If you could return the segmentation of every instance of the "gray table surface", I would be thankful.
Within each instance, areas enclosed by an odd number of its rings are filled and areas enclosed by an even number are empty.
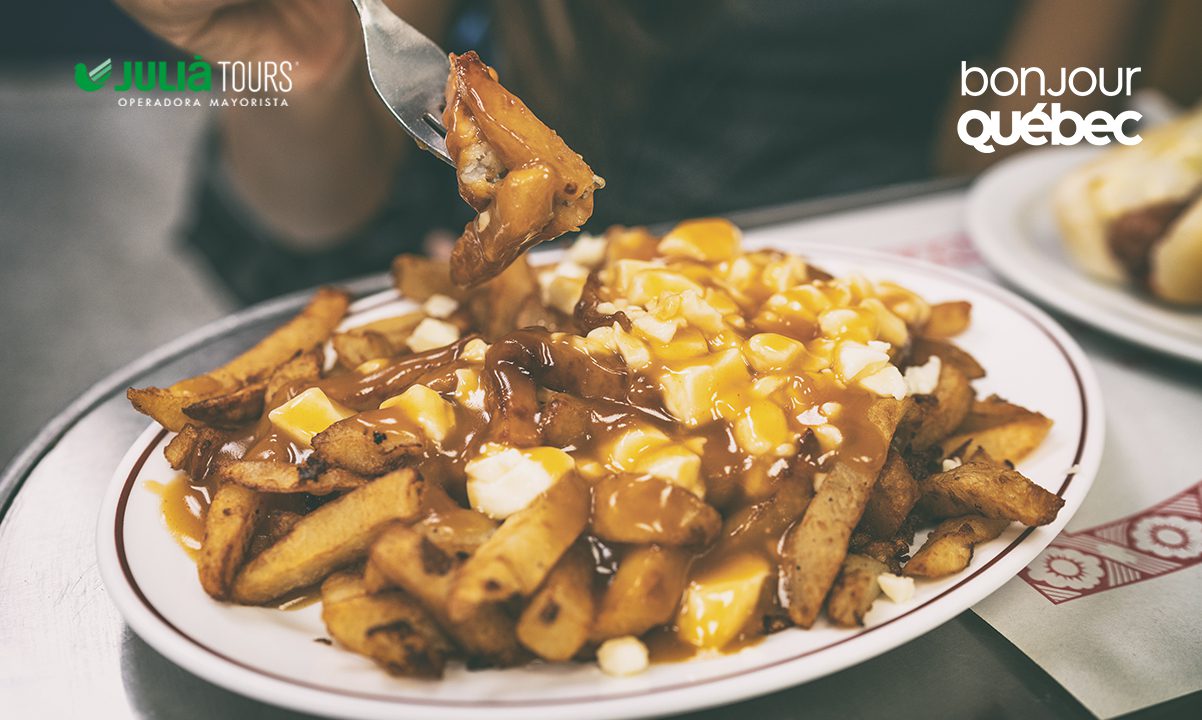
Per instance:
[[[277,300],[217,321],[147,355],[96,384],[42,430],[0,476],[0,716],[18,718],[124,718],[301,717],[222,690],[178,668],[139,640],[124,624],[104,592],[96,567],[94,540],[97,509],[116,463],[147,423],[129,408],[122,391],[130,385],[163,384],[210,368],[247,346],[301,305],[301,295]],[[750,716],[759,718],[842,717],[1089,717],[1089,713],[1050,677],[977,616],[968,612],[932,632],[868,662],[808,684],[736,705],[698,713],[694,717]],[[759,211],[737,219],[746,227],[868,205],[947,186],[936,184]],[[1145,716],[1170,716],[1199,711],[1199,695],[1144,712]],[[385,286],[386,279],[378,276],[354,284],[361,293]]]

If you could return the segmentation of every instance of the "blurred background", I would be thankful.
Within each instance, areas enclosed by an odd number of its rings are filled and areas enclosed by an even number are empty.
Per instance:
[[[394,253],[444,248],[467,216],[447,167],[411,148],[365,90],[356,47],[341,48],[346,68],[300,77],[289,107],[230,112],[208,108],[120,107],[113,92],[82,92],[73,81],[74,64],[114,59],[173,60],[183,56],[166,38],[203,54],[221,43],[162,21],[162,8],[190,4],[126,0],[141,24],[109,2],[24,2],[8,7],[0,32],[0,385],[8,417],[0,440],[0,466],[7,462],[47,420],[100,378],[167,341],[246,304],[296,288],[384,269]],[[953,139],[960,65],[1142,67],[1137,86],[1179,106],[1193,105],[1202,93],[1202,2],[1107,0],[965,3],[940,0],[613,2],[522,0],[418,3],[397,0],[398,10],[451,51],[478,49],[506,83],[609,180],[590,230],[780,204],[941,176],[969,176],[1002,155],[976,156]],[[343,14],[280,40],[268,52],[311,69],[332,37],[349,38]],[[267,19],[325,13],[336,0],[248,2]],[[321,93],[345,92],[332,114]],[[1094,97],[1086,109],[1112,101]]]

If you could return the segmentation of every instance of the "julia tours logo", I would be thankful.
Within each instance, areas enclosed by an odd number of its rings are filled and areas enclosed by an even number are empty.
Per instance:
[[[1021,142],[1033,146],[1067,146],[1085,142],[1099,147],[1113,141],[1125,145],[1137,145],[1143,138],[1128,131],[1137,127],[1142,114],[1131,109],[1114,114],[1100,109],[1084,114],[1062,107],[1059,102],[1039,101],[1028,111],[1011,111],[1007,113],[970,109],[961,114],[957,123],[957,133],[964,143],[985,154],[995,153],[995,145],[1008,146]],[[1023,67],[1018,69],[999,67],[989,72],[961,61],[961,91],[962,97],[979,97],[988,93],[998,97],[1020,97],[1059,98],[1068,95],[1085,98],[1100,95],[1107,98],[1131,95],[1133,78],[1142,68],[1090,68],[1060,69],[1058,77],[1039,68]]]
[[[118,107],[288,107],[287,95],[293,88],[292,74],[297,63],[293,61],[221,61],[210,63],[197,54],[191,60],[163,61],[125,60],[117,67],[111,57],[92,67],[84,63],[76,63],[74,77],[76,85],[85,92],[94,93],[107,89],[116,94]],[[115,66],[119,73],[114,77]]]

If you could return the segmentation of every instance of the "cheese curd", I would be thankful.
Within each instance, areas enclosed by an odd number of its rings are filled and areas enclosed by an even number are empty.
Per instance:
[[[647,669],[649,665],[649,650],[638,638],[631,636],[624,636],[607,640],[600,645],[596,652],[597,663],[604,673],[614,676],[627,676],[639,674]]]
[[[561,449],[551,447],[515,448],[488,442],[481,449],[480,453],[464,467],[467,477],[466,487],[469,503],[473,508],[495,519],[503,519],[525,508],[535,499],[576,466],[573,458]]]
[[[801,258],[776,252],[742,250],[739,230],[723,219],[683,222],[654,244],[615,234],[617,244],[595,268],[600,282],[598,313],[624,313],[628,322],[593,328],[580,345],[590,353],[620,357],[629,371],[644,376],[660,393],[663,408],[686,432],[685,436],[710,433],[716,424],[727,428],[733,448],[745,456],[744,472],[763,477],[776,459],[796,452],[803,435],[811,432],[823,452],[836,451],[863,420],[862,413],[821,412],[820,407],[840,408],[849,397],[901,399],[928,389],[938,376],[938,361],[903,373],[892,360],[910,341],[910,328],[925,321],[930,309],[920,297],[896,284],[875,282],[861,275],[831,278],[818,274]]]

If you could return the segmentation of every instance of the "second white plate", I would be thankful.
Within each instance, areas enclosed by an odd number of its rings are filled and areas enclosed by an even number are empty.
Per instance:
[[[1181,309],[1160,303],[1130,287],[1110,283],[1090,277],[1076,267],[1063,249],[1051,204],[1053,185],[1068,172],[1103,151],[1089,147],[1030,151],[1001,162],[978,179],[968,195],[967,226],[971,238],[992,269],[1029,296],[1080,321],[1140,345],[1202,364],[1202,311]]]

